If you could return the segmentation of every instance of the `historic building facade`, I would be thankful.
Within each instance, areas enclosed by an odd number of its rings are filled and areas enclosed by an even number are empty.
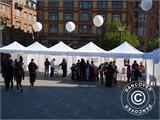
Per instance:
[[[5,45],[10,43],[14,41],[17,41],[23,44],[23,45],[27,45],[33,42],[33,34],[32,25],[36,22],[37,16],[36,7],[36,3],[31,0],[0,0],[0,23],[2,27],[3,25],[3,39],[2,44]]]
[[[69,45],[74,47],[80,46],[90,41],[94,41],[95,40],[99,30],[97,30],[96,25],[95,27],[92,21],[93,21],[94,16],[98,14],[102,15],[106,22],[110,23],[114,20],[120,20],[126,22],[126,25],[131,27],[138,37],[141,43],[142,47],[146,46],[149,41],[160,34],[158,26],[159,26],[159,18],[160,14],[159,3],[158,1],[154,1],[153,5],[152,10],[151,10],[147,12],[143,11],[139,6],[140,2],[124,0],[123,1],[119,0],[37,0],[37,9],[38,21],[42,22],[43,28],[42,30],[39,34],[40,38],[39,41],[45,45],[47,46],[51,46],[59,41],[63,41]],[[65,24],[69,21],[73,21],[75,23],[76,27],[75,31],[71,33],[68,33],[65,28]]]

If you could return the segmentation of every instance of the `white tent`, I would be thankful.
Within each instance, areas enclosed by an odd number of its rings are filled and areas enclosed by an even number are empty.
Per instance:
[[[160,58],[160,48],[158,49],[157,49],[151,52],[147,53],[143,55],[143,58],[147,59],[151,59]]]
[[[68,46],[62,42],[61,42],[57,43],[57,44],[53,46],[48,49],[50,54],[55,55],[72,55],[72,54],[75,50]]]
[[[104,56],[113,57],[113,56],[119,58],[142,58],[142,57],[144,53],[138,50],[129,44],[130,43],[124,42],[124,43],[117,47],[109,51],[108,50]]]
[[[24,52],[22,51],[26,48],[24,46],[15,41],[15,42],[12,43],[8,45],[1,48],[0,47],[0,52],[7,53],[15,53]]]
[[[34,42],[34,43],[30,45],[24,49],[24,53],[37,54],[46,54],[48,52],[48,48],[47,48],[39,43],[38,42]]]
[[[96,45],[92,42],[89,42],[89,43],[80,48],[75,51],[77,54],[75,55],[79,56],[77,55],[82,56],[100,56],[100,57],[107,52]]]
[[[160,69],[160,48],[158,49],[157,49],[151,52],[147,53],[143,56],[146,60],[146,80],[148,84],[151,80],[150,77],[150,76],[154,76],[152,77],[156,78],[157,85],[160,85],[160,71],[159,73]]]

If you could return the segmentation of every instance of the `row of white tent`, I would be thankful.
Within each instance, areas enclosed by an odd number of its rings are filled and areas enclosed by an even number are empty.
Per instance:
[[[47,48],[39,43],[37,42],[36,42],[32,44],[27,47],[22,46],[22,45],[15,41],[15,42],[12,43],[8,45],[1,48],[0,47],[0,52],[7,53],[20,53],[37,54],[44,54],[59,55],[63,55],[80,56],[95,56],[108,57],[112,57],[114,56],[120,58],[142,58],[144,54],[144,53],[138,50],[129,44],[130,43],[125,42],[119,46],[112,50],[108,51],[106,51],[102,49],[93,43],[91,42],[78,49],[73,49],[62,42],[60,42],[53,46],[49,48]]]
[[[98,63],[97,65],[106,60],[104,58],[118,58],[122,60],[119,60],[117,59],[117,64],[119,68],[122,68],[123,66],[123,59],[121,58],[131,58],[132,62],[131,63],[133,62],[134,58],[136,58],[136,60],[142,61],[142,59],[145,60],[146,72],[147,81],[150,81],[149,75],[152,74],[150,75],[156,76],[159,86],[160,84],[160,72],[159,74],[160,66],[160,48],[151,52],[147,53],[144,53],[138,50],[129,44],[130,43],[125,42],[119,46],[109,51],[106,51],[102,49],[93,43],[91,42],[85,45],[78,49],[73,49],[62,42],[60,42],[53,46],[49,48],[47,48],[39,43],[37,42],[36,42],[32,44],[27,47],[22,46],[22,45],[15,41],[15,42],[1,48],[0,47],[0,52],[3,53],[18,53],[27,54],[26,60],[27,58],[26,66],[30,60],[30,58],[36,57],[37,56],[33,54],[39,54],[37,57],[37,62],[42,69],[43,69],[43,66],[42,61],[43,63],[46,55],[50,55],[51,56],[50,58],[54,57],[52,56],[57,56],[56,60],[57,64],[59,64],[64,56],[66,56],[69,62],[68,63],[68,72],[70,67],[71,66],[73,61],[75,62],[78,59],[80,59],[80,57],[75,60],[72,59],[77,56],[86,57],[87,60],[89,58],[87,57],[97,58],[99,62]],[[67,57],[70,56],[72,57]]]
[[[16,41],[8,45],[1,48],[0,47],[0,52],[7,53],[20,53],[37,54],[42,54],[59,55],[63,55],[80,56],[93,56],[110,57],[114,57],[112,56],[119,58],[150,58],[148,59],[156,58],[160,58],[160,49],[155,50],[149,53],[144,53],[138,50],[129,44],[130,43],[125,42],[119,46],[109,51],[106,51],[102,49],[93,43],[91,42],[78,49],[77,50],[73,49],[62,42],[60,42],[53,46],[49,48],[47,48],[39,43],[37,42],[35,42],[27,47],[25,47],[17,42]]]

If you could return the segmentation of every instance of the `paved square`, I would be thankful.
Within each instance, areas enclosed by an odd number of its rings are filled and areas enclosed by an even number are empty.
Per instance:
[[[36,82],[35,87],[30,87],[28,77],[23,82],[24,87],[24,91],[25,92],[21,93],[15,90],[16,88],[12,91],[4,91],[4,85],[3,80],[4,79],[0,78],[1,92],[1,119],[130,119],[128,118],[135,119],[159,119],[159,105],[160,107],[159,100],[159,88],[155,88],[156,98],[156,103],[154,107],[148,114],[141,116],[135,116],[128,113],[124,110],[121,104],[120,98],[121,92],[125,84],[121,82],[119,82],[117,87],[110,88],[102,87],[99,83],[95,82],[73,81],[68,79],[64,79],[60,78],[50,79],[47,80],[39,79]]]

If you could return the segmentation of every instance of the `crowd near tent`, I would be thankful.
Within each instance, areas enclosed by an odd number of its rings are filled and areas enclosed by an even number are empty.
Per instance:
[[[56,63],[57,65],[61,62],[63,58],[66,58],[68,63],[68,71],[70,71],[71,64],[77,62],[77,59],[83,58],[87,58],[85,60],[89,59],[90,61],[92,60],[97,63],[97,65],[101,63],[106,61],[106,57],[108,61],[111,57],[113,60],[113,57],[116,61],[120,61],[116,64],[121,67],[124,66],[123,63],[124,58],[127,58],[132,60],[130,63],[131,65],[134,59],[135,60],[137,60],[145,62],[146,72],[146,79],[149,84],[150,78],[151,80],[150,75],[154,76],[155,77],[157,81],[157,85],[160,85],[160,72],[159,74],[160,68],[160,49],[158,49],[148,53],[144,53],[138,50],[129,44],[130,43],[125,42],[119,46],[109,51],[106,51],[102,49],[93,43],[91,42],[87,44],[76,50],[73,49],[68,46],[62,42],[60,42],[53,46],[49,48],[47,48],[39,43],[37,42],[34,43],[27,47],[22,46],[22,45],[15,41],[15,42],[1,48],[0,47],[0,52],[3,53],[12,53],[16,54],[21,53],[25,54],[25,63],[26,67],[27,65],[30,61],[31,58],[34,58],[36,63],[39,65],[39,70],[43,71],[44,67],[44,64],[45,58],[49,58],[51,61],[51,59],[56,57]]]

